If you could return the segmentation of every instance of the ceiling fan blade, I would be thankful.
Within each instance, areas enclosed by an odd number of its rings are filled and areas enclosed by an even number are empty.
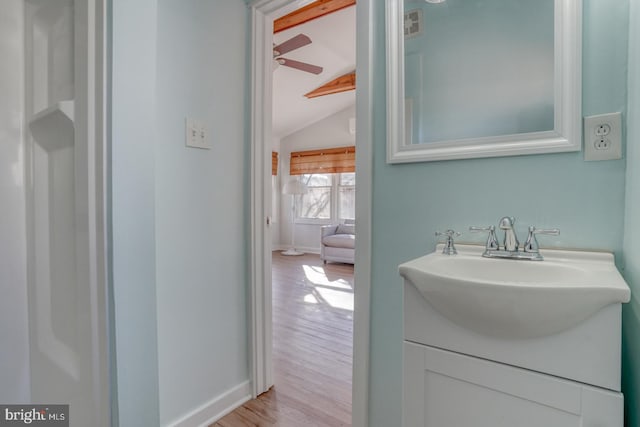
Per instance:
[[[323,68],[318,66],[302,62],[284,58],[278,58],[277,61],[280,65],[282,65],[303,71],[315,74],[320,74],[323,70]]]
[[[307,36],[303,34],[300,34],[278,45],[273,48],[274,52],[274,57],[282,55],[301,47],[312,43],[311,39]]]

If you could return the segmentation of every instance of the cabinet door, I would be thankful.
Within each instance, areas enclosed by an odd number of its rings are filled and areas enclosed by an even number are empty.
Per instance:
[[[404,372],[403,427],[613,427],[623,427],[623,401],[622,394],[518,368],[426,346],[405,342],[404,349]]]

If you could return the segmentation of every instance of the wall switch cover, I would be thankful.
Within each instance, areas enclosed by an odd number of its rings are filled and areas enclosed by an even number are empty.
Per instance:
[[[349,130],[349,134],[351,135],[355,135],[356,133],[356,119],[354,118],[349,118],[348,124]]]
[[[584,118],[584,161],[613,160],[622,158],[622,133],[621,112],[589,116]]]
[[[186,146],[196,148],[206,149],[210,149],[211,147],[204,124],[200,121],[192,118],[187,117],[185,121],[185,142]]]
[[[416,10],[411,10],[404,13],[404,35],[405,39],[417,37],[421,36],[423,33],[423,26],[424,28],[423,19],[423,13],[422,9],[414,9]]]

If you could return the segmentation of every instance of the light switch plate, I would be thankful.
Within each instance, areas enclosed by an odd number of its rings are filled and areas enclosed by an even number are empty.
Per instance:
[[[622,129],[621,112],[589,116],[584,118],[584,161],[613,160],[622,158]]]
[[[349,118],[348,124],[349,130],[349,134],[351,135],[355,135],[356,133],[356,119],[354,118]]]
[[[414,9],[416,10],[411,10],[404,13],[404,35],[405,39],[413,38],[421,36],[423,33],[424,22],[423,19],[423,13],[422,9]]]
[[[206,129],[204,125],[201,121],[191,118],[187,117],[185,121],[185,142],[186,146],[196,148],[207,149],[211,148],[209,140]]]

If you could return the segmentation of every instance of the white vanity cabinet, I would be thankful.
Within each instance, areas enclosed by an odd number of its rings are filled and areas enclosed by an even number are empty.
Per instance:
[[[621,355],[621,303],[629,301],[629,290],[616,268],[611,254],[546,250],[543,262],[486,259],[482,257],[482,247],[458,245],[458,255],[442,255],[441,250],[400,265],[399,272],[404,277],[403,386],[403,427],[623,427],[623,396],[620,390]]]
[[[507,365],[405,341],[404,346],[404,372],[403,427],[603,427],[622,426],[623,400],[619,393]]]

